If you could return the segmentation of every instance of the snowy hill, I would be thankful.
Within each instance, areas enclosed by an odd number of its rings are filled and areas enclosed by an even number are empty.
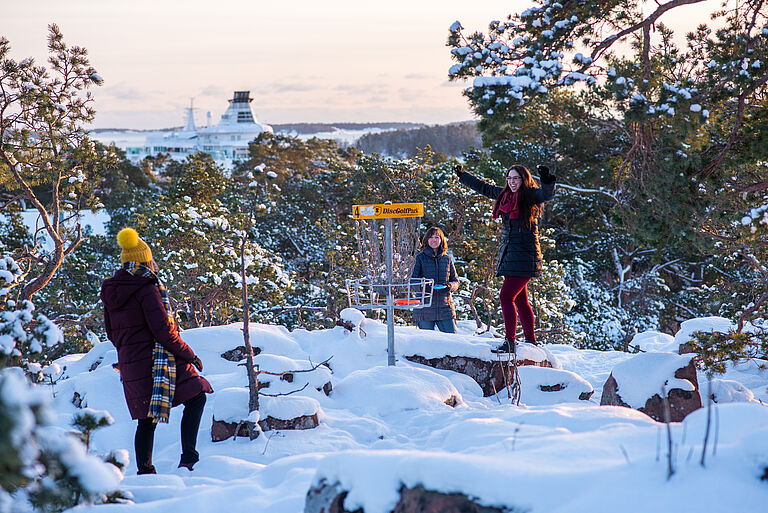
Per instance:
[[[759,479],[768,464],[768,409],[757,400],[768,401],[768,373],[752,361],[730,369],[722,379],[749,392],[724,397],[717,406],[717,446],[710,443],[706,469],[699,465],[707,409],[692,412],[683,422],[672,424],[674,476],[667,481],[666,426],[633,409],[600,405],[600,390],[614,367],[635,357],[627,353],[578,350],[570,346],[551,345],[546,347],[562,369],[524,368],[521,406],[511,405],[505,393],[484,398],[479,385],[463,374],[433,369],[399,358],[396,367],[386,367],[386,325],[366,318],[358,328],[290,332],[282,326],[252,325],[250,337],[265,367],[279,361],[321,362],[330,357],[332,392],[328,395],[317,388],[321,380],[294,395],[315,401],[321,410],[319,428],[300,431],[268,431],[251,442],[246,437],[211,443],[211,423],[215,411],[247,410],[246,404],[230,404],[236,395],[221,392],[246,385],[245,368],[220,356],[242,345],[241,324],[186,330],[182,335],[204,362],[205,372],[215,391],[206,404],[198,444],[201,460],[193,472],[178,468],[180,408],[173,411],[170,426],[161,425],[156,432],[154,462],[160,474],[137,476],[132,461],[121,488],[131,493],[136,504],[85,507],[79,511],[206,512],[210,511],[296,513],[304,511],[306,493],[314,483],[335,483],[348,492],[345,509],[363,508],[366,513],[391,512],[402,486],[465,494],[481,504],[528,512],[751,512],[764,511],[768,500],[768,485]],[[98,452],[119,448],[132,449],[135,426],[125,406],[118,374],[112,368],[117,353],[109,342],[97,344],[90,353],[62,358],[68,377],[54,386],[59,424],[66,426],[76,409],[71,400],[75,393],[87,407],[109,411],[116,423],[95,433],[92,447]],[[397,354],[469,354],[491,359],[489,339],[472,335],[472,323],[460,322],[458,335],[421,331],[411,327],[396,327]],[[598,391],[588,402],[535,388],[536,382],[552,371],[564,373],[570,383]],[[666,340],[662,333],[639,334],[647,348]],[[457,399],[453,407],[445,402],[450,396]],[[699,375],[699,383],[706,387],[706,376]]]

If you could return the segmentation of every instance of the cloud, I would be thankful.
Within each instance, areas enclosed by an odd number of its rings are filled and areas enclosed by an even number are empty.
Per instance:
[[[382,94],[388,92],[390,87],[379,82],[370,82],[372,83],[358,84],[341,84],[333,87],[333,90],[345,93],[354,94],[371,94],[369,93]]]
[[[209,96],[219,98],[225,97],[229,95],[233,90],[226,89],[220,86],[211,84],[203,88],[198,94],[200,96]]]
[[[294,92],[299,92],[316,91],[323,88],[313,84],[303,81],[287,82],[271,84],[268,89],[275,93]]]
[[[151,92],[143,91],[132,86],[125,82],[120,82],[113,85],[107,83],[99,92],[117,100],[130,101],[145,101],[149,98],[153,97],[157,92],[155,91]]]
[[[429,96],[425,90],[421,88],[415,88],[403,87],[398,90],[398,96],[401,101],[409,103],[416,102],[421,102],[425,98]]]
[[[404,76],[405,79],[410,80],[426,80],[434,78],[434,74],[422,73],[409,73]]]

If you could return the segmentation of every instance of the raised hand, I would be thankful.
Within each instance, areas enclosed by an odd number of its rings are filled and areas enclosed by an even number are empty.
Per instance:
[[[542,183],[549,184],[554,183],[556,179],[555,175],[551,174],[548,166],[544,165],[537,165],[536,169],[539,173],[540,178]]]

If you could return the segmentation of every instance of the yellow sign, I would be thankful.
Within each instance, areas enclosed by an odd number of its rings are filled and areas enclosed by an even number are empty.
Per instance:
[[[424,212],[423,203],[399,203],[395,204],[353,205],[353,218],[358,219],[373,219],[394,218],[423,217]]]

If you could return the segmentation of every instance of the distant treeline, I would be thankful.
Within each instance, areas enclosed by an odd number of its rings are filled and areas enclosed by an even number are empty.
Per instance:
[[[479,133],[473,121],[443,125],[427,126],[408,130],[402,129],[394,131],[366,134],[353,145],[366,154],[377,153],[394,157],[406,157],[416,155],[419,149],[424,149],[428,144],[434,151],[453,156],[459,156],[465,151],[482,146]]]
[[[412,129],[425,126],[424,124],[407,122],[383,122],[379,123],[301,123],[273,124],[271,125],[275,133],[282,133],[289,134],[294,133],[299,135],[328,132],[332,132],[337,129],[352,130],[362,130],[370,128],[376,128],[389,130],[396,129]]]

